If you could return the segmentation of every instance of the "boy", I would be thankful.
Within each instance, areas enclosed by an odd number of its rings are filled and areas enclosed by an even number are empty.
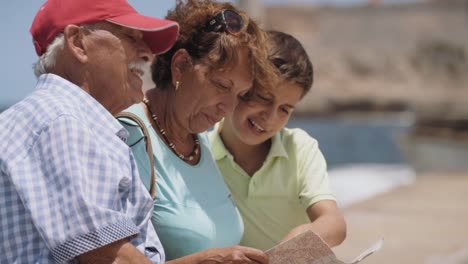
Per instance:
[[[346,225],[343,217],[329,188],[325,159],[319,150],[317,141],[302,130],[285,128],[295,106],[310,89],[313,81],[313,68],[307,54],[299,41],[286,33],[271,31],[269,35],[270,39],[270,60],[278,69],[281,82],[268,93],[252,92],[242,98],[231,116],[227,117],[210,132],[210,138],[213,154],[227,184],[230,189],[244,220],[245,230],[241,243],[243,245],[265,250],[300,233],[311,230],[318,234],[331,246],[339,245],[346,237]]]

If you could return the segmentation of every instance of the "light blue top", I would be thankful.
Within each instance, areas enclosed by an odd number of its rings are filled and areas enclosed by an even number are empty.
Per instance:
[[[151,138],[157,174],[157,188],[152,221],[166,252],[166,258],[170,260],[181,257],[210,248],[231,246],[239,243],[243,233],[243,224],[240,214],[235,206],[230,193],[219,171],[210,151],[208,140],[205,133],[197,135],[200,141],[201,155],[199,163],[195,165],[189,165],[177,157],[163,142],[153,129],[150,122],[145,116],[143,106],[135,105],[127,110],[139,116],[147,126]],[[142,137],[141,130],[137,127],[123,124],[131,134],[128,142],[134,153],[143,181],[149,187],[149,162]]]
[[[79,87],[56,75],[47,74],[40,76],[34,93],[17,104],[0,114],[0,263],[76,263],[75,257],[91,250],[127,237],[135,237],[131,242],[155,263],[164,263],[163,249],[150,222],[152,204],[151,199],[141,182],[131,150],[123,141],[129,133],[114,119],[112,115],[93,98]]]

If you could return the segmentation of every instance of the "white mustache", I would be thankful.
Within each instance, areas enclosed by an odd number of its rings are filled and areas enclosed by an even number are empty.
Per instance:
[[[142,88],[143,90],[147,90],[155,87],[155,85],[151,77],[151,61],[145,61],[139,60],[141,61],[137,61],[131,62],[128,66],[129,70],[138,74],[142,80],[143,82]]]
[[[128,68],[131,71],[140,75],[141,77],[144,74],[145,70],[145,66],[146,66],[145,62],[139,61],[135,61],[137,62],[133,62],[129,63]]]

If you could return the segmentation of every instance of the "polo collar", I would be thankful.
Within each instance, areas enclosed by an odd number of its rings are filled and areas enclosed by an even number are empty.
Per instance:
[[[277,132],[272,138],[272,144],[269,153],[267,157],[267,160],[271,158],[280,157],[288,158],[288,154],[285,149],[283,143],[281,136],[281,132]]]

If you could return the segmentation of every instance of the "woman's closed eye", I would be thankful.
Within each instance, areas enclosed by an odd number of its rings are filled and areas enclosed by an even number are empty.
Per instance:
[[[231,90],[231,86],[226,85],[219,81],[212,81],[212,82],[218,89],[219,90],[223,92],[230,92]]]

